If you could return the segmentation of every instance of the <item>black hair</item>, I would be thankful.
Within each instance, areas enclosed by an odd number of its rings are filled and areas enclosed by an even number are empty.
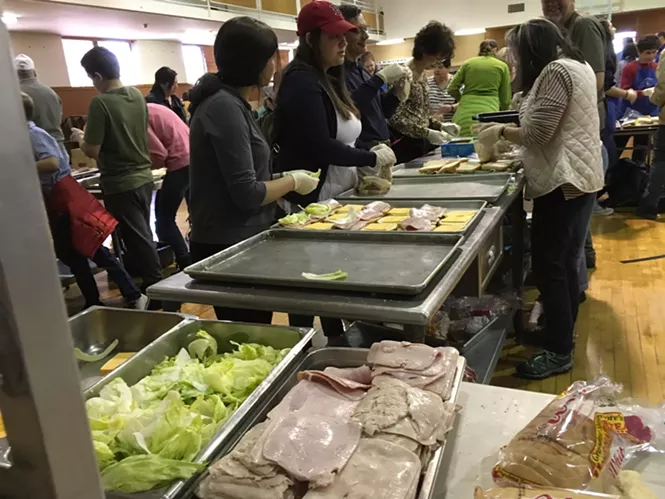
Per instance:
[[[339,8],[345,20],[349,21],[356,18],[362,14],[362,10],[354,5],[343,4],[339,6]]]
[[[634,45],[635,43],[633,38],[631,37],[627,37],[623,39],[623,42],[624,46],[629,45]]]
[[[190,100],[189,91],[184,91],[182,95],[182,100],[184,101],[188,101]]]
[[[34,102],[32,98],[28,94],[21,92],[22,101],[26,120],[30,121],[33,119],[34,109]]]
[[[88,75],[99,74],[104,80],[112,80],[120,78],[120,67],[117,57],[109,50],[103,47],[95,46],[86,53],[80,61],[82,66]]]
[[[648,35],[643,37],[639,40],[637,44],[637,48],[638,52],[642,52],[652,50],[657,50],[660,46],[660,41],[656,35]]]
[[[545,19],[533,19],[514,28],[508,35],[509,46],[518,66],[518,83],[521,91],[526,94],[532,87],[538,77],[548,64],[562,57],[570,58],[584,64],[585,60],[581,52],[570,43],[555,24]]]
[[[629,45],[625,46],[622,53],[622,60],[630,62],[636,60],[638,57],[638,52],[637,47],[634,43]]]
[[[296,50],[293,63],[304,63],[315,69],[319,76],[322,85],[331,99],[336,111],[346,120],[350,119],[352,114],[359,117],[360,115],[347,88],[344,68],[343,64],[331,68],[324,73],[320,44],[322,33],[321,29],[316,29],[309,33],[310,37],[309,44],[307,40],[307,34],[300,36],[298,48]]]
[[[492,39],[489,39],[482,41],[479,47],[479,56],[483,56],[492,55],[499,47],[497,41]]]
[[[437,21],[430,21],[427,25],[420,29],[415,38],[412,55],[417,60],[421,60],[427,55],[435,55],[442,59],[451,59],[454,55],[455,45],[454,36],[452,30],[443,24]]]
[[[233,18],[223,24],[219,30],[214,45],[214,58],[218,69],[218,73],[209,73],[201,77],[190,91],[191,104],[189,113],[194,113],[197,107],[206,99],[219,91],[223,83],[236,88],[254,86],[259,84],[261,75],[270,59],[274,56],[278,49],[278,42],[276,34],[266,23],[253,18],[244,16]]]
[[[164,66],[157,70],[155,74],[155,83],[160,84],[166,85],[170,88],[175,83],[177,75],[176,71],[168,67]]]
[[[659,37],[665,38],[665,31],[660,31],[662,32],[658,32],[657,35]]]

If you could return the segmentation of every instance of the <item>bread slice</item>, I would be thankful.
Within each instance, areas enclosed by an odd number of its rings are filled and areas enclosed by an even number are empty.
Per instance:
[[[470,173],[478,171],[481,169],[481,164],[477,162],[467,162],[463,164],[462,164],[457,168],[456,173]]]
[[[455,173],[456,171],[462,163],[462,161],[460,160],[453,160],[443,166],[442,167],[439,172],[440,173]]]
[[[483,163],[481,169],[484,171],[489,171],[498,172],[507,171],[512,168],[512,164],[508,164],[495,161],[496,162]]]
[[[446,165],[448,161],[446,160],[441,159],[437,160],[432,160],[425,162],[423,166],[417,171],[421,174],[434,174],[438,173],[440,169]]]

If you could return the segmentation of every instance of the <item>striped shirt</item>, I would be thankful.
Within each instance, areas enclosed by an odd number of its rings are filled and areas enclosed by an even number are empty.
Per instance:
[[[552,140],[567,108],[573,93],[573,82],[571,76],[561,64],[550,64],[544,69],[543,76],[539,85],[531,89],[531,92],[536,92],[534,101],[536,105],[526,111],[522,105],[521,113],[528,112],[530,117],[530,127],[520,127],[520,137],[523,146],[528,147],[535,146],[540,147],[545,145]],[[561,186],[566,201],[585,194],[570,183]]]
[[[434,76],[430,76],[427,81],[429,86],[429,99],[430,111],[433,116],[442,117],[444,122],[451,122],[454,112],[449,112],[441,113],[440,109],[442,105],[454,105],[456,101],[447,91],[448,83],[442,88],[436,82]]]

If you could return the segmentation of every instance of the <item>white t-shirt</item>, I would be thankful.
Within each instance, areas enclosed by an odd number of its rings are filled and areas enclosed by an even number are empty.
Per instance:
[[[355,187],[358,179],[357,171],[357,167],[345,167],[330,165],[327,174],[326,178],[319,195],[319,201],[321,201],[332,198]],[[345,120],[336,112],[337,122],[337,132],[336,139],[348,146],[355,147],[355,144],[362,130],[362,126],[361,122],[356,116],[352,114],[350,120]]]

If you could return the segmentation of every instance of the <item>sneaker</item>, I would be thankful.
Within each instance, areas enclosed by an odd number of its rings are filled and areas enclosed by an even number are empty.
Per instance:
[[[596,258],[595,254],[593,255],[585,255],[586,268],[589,269],[595,269],[596,267]]]
[[[649,210],[645,208],[638,207],[636,211],[636,214],[640,217],[644,219],[655,221],[656,221],[658,217],[657,213]]]
[[[614,210],[611,208],[607,207],[603,207],[598,204],[595,204],[593,210],[593,215],[596,216],[609,216],[613,214]]]
[[[136,300],[132,302],[129,302],[128,307],[128,308],[136,310],[147,310],[150,302],[150,300],[148,296],[144,294],[140,294],[142,295]]]
[[[338,336],[333,336],[327,337],[327,347],[349,347],[350,345],[346,335],[342,334]]]
[[[547,378],[557,374],[569,372],[573,367],[572,354],[564,355],[554,353],[547,350],[544,350],[532,356],[529,360],[518,366],[516,374],[520,377],[528,379],[533,379],[538,380]]]

